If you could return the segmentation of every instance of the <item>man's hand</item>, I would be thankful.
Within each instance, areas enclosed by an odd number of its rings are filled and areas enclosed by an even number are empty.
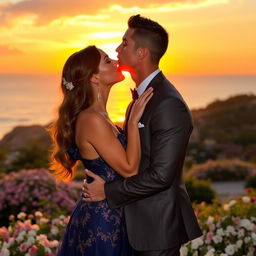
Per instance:
[[[85,171],[87,176],[89,176],[93,178],[94,179],[93,182],[89,183],[89,184],[84,180],[82,196],[83,196],[83,201],[90,202],[101,201],[105,199],[105,195],[104,186],[105,182],[101,177],[86,169]]]

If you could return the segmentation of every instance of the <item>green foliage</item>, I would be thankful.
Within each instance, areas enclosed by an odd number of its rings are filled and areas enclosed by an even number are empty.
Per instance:
[[[4,175],[5,169],[5,162],[7,159],[8,150],[4,148],[0,147],[0,177],[1,179]]]
[[[194,165],[186,174],[189,176],[199,179],[209,179],[212,181],[226,181],[239,180],[243,180],[247,177],[253,175],[255,168],[253,164],[239,160],[240,159],[227,159],[225,160],[209,160],[206,162],[202,164]]]
[[[246,179],[246,182],[245,187],[248,188],[256,188],[256,175],[249,177]]]
[[[17,156],[13,161],[11,161],[10,165],[8,168],[8,172],[11,171],[23,169],[45,168],[48,168],[49,164],[49,153],[47,149],[43,147],[42,148],[38,142],[32,142],[32,143],[28,145],[25,147],[21,148]]]
[[[252,95],[238,95],[222,101],[218,100],[208,105],[206,109],[201,110],[193,111],[195,126],[199,129],[200,139],[202,141],[209,138],[214,139],[218,143],[222,143],[226,144],[235,142],[244,145],[250,145],[256,143],[256,131],[255,133],[256,121],[255,117],[256,115],[256,96]]]
[[[185,178],[185,182],[188,193],[192,202],[200,203],[201,202],[212,203],[212,202],[216,195],[215,191],[212,189],[210,183],[207,181],[198,180],[190,177],[186,177],[188,178]]]

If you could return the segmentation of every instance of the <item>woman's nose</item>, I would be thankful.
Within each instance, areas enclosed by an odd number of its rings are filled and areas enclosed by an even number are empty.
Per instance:
[[[116,49],[117,50],[115,50],[118,54],[120,50],[120,46],[121,46],[120,44]]]

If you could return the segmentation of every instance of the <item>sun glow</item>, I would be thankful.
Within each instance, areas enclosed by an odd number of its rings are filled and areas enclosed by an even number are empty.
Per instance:
[[[107,1],[104,9],[100,9],[101,5],[97,1],[88,8],[83,1],[77,1],[74,6],[70,7],[70,3],[64,0],[60,9],[56,2],[47,0],[42,7],[42,0],[35,5],[36,0],[31,0],[31,6],[23,0],[2,0],[0,4],[0,17],[2,18],[0,26],[0,73],[57,73],[61,72],[63,65],[70,54],[89,45],[95,45],[105,51],[111,58],[116,59],[116,54],[115,50],[121,42],[122,36],[127,27],[127,21],[130,16],[139,13],[157,21],[166,28],[170,36],[170,42],[168,50],[161,63],[161,68],[165,73],[185,74],[256,74],[255,67],[256,51],[252,50],[256,44],[256,36],[253,29],[256,25],[256,19],[255,14],[256,2],[252,0],[245,1],[233,0],[208,0],[186,1],[176,0],[169,3],[162,0],[156,2],[148,1],[140,1],[128,3],[121,1],[117,3],[112,0]],[[42,10],[49,7],[49,13]]]

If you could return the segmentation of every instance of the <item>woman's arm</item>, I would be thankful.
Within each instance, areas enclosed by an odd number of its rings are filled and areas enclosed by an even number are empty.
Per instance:
[[[152,89],[145,92],[133,105],[127,127],[128,131],[127,146],[125,150],[113,132],[112,128],[106,120],[99,114],[95,112],[87,113],[86,114],[79,123],[83,127],[83,132],[79,138],[79,143],[82,147],[88,143],[97,151],[98,155],[104,159],[114,170],[124,177],[129,177],[137,174],[140,160],[140,140],[138,128],[138,123],[147,103],[152,96]]]

